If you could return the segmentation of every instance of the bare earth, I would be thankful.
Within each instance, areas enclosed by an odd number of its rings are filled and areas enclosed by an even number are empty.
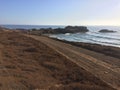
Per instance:
[[[84,49],[80,48],[67,44],[57,41],[51,39],[46,37],[38,36],[28,36],[30,35],[23,36],[22,34],[14,32],[4,31],[6,32],[2,31],[0,33],[0,90],[115,90],[112,88],[115,88],[119,90],[120,84],[120,69],[119,67],[120,63],[115,63],[119,61],[117,58],[110,57]],[[101,59],[107,59],[112,60],[113,58],[116,62],[112,63],[114,64],[103,62],[105,61]]]

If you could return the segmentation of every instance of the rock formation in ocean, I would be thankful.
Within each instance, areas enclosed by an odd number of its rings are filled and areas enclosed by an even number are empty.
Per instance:
[[[87,28],[88,27],[82,26],[68,26],[64,28],[55,28],[57,29],[47,28],[48,29],[43,28],[39,30],[33,29],[29,32],[32,34],[59,34],[72,33],[85,33],[89,31]]]
[[[105,29],[103,29],[98,32],[105,33],[112,33],[116,32],[116,31]]]
[[[75,32],[80,32],[84,33],[90,31],[86,28],[88,27],[82,26],[68,26],[64,28],[66,29],[65,30],[69,32],[70,33],[75,33],[73,32],[77,33]]]

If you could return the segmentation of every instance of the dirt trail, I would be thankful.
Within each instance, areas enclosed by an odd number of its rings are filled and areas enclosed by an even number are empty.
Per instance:
[[[109,85],[118,90],[120,90],[120,63],[115,63],[111,64],[104,62],[105,61],[101,59],[105,59],[110,60],[112,59],[118,61],[119,61],[119,59],[103,55],[104,54],[101,54],[91,51],[85,49],[70,45],[71,44],[66,44],[62,42],[57,41],[49,38],[40,36],[35,36],[31,35],[29,36],[28,36],[40,41],[48,46],[52,48],[61,54],[66,57],[70,60],[75,63],[79,66],[83,68],[93,74],[97,77],[104,81],[105,82]],[[89,53],[91,54],[88,54]]]

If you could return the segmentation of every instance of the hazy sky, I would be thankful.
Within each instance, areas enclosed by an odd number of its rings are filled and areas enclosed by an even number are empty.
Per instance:
[[[18,24],[41,25],[120,25],[120,0],[0,0],[0,24]]]

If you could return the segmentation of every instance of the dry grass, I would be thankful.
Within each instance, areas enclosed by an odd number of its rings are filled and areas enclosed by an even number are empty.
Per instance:
[[[112,88],[111,88],[103,82],[88,72],[87,72],[83,69],[79,67],[75,64],[71,62],[64,57],[42,43],[30,38],[24,36],[18,33],[12,32],[4,32],[0,33],[0,45],[1,43],[4,47],[3,51],[3,60],[4,62],[2,64],[7,70],[10,74],[12,78],[14,78],[17,83],[21,85],[20,87],[22,88],[22,86],[30,90],[35,89],[47,89],[49,88],[51,90],[80,90],[78,89],[85,90],[112,90]],[[1,88],[4,81],[0,81],[0,86]],[[0,73],[0,77],[4,77],[5,75],[2,76]],[[8,77],[10,76],[6,74],[7,78]]]

